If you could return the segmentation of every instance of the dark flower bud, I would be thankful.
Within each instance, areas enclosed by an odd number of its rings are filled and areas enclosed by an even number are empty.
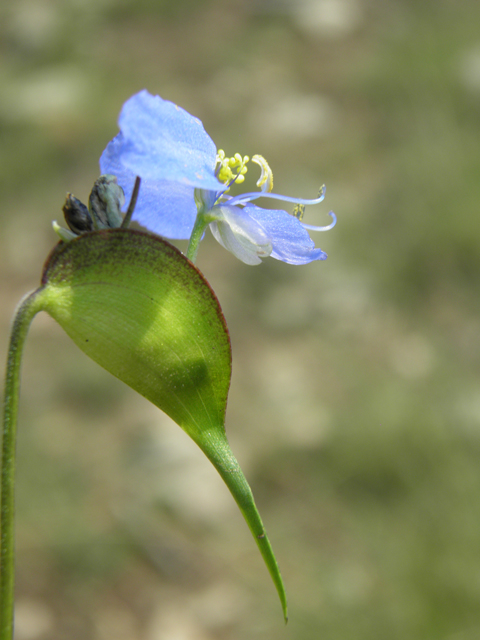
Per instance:
[[[87,207],[83,203],[70,193],[68,193],[65,203],[63,206],[63,210],[66,222],[71,231],[78,235],[93,230],[93,222]]]

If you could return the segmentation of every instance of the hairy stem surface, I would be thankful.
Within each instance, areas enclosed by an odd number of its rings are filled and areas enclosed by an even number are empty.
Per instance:
[[[15,531],[14,526],[15,504],[15,470],[16,436],[19,396],[21,362],[25,341],[31,321],[40,308],[37,302],[38,290],[24,297],[17,310],[12,327],[6,368],[1,469],[0,514],[1,534],[0,569],[0,640],[12,640],[13,634],[15,553]]]

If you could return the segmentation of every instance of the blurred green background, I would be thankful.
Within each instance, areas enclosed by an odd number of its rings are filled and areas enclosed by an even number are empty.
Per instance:
[[[0,9],[0,285],[1,357],[5,359],[10,318],[21,296],[38,285],[43,260],[56,242],[50,221],[62,218],[61,207],[67,190],[85,201],[98,172],[99,154],[117,131],[116,118],[125,99],[142,88],[177,103],[203,120],[207,132],[227,154],[263,154],[274,169],[276,192],[313,197],[321,183],[328,185],[325,203],[306,214],[310,224],[327,224],[329,208],[339,216],[336,230],[313,237],[329,255],[328,261],[295,268],[269,259],[256,268],[243,265],[207,235],[197,261],[219,297],[231,331],[235,366],[226,423],[230,441],[249,479],[277,555],[289,595],[290,623],[284,628],[276,594],[249,533],[222,482],[188,437],[159,411],[88,360],[44,313],[34,320],[25,355],[18,446],[18,595],[16,640],[241,640],[290,638],[294,640],[477,640],[480,636],[480,319],[477,292],[480,268],[480,4],[472,0],[68,0],[6,0]]]

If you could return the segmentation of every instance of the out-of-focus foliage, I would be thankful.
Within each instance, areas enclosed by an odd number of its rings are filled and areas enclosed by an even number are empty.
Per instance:
[[[9,1],[0,8],[0,235],[2,354],[6,348],[9,321],[20,295],[37,286],[43,260],[55,241],[50,220],[59,218],[67,189],[84,200],[98,174],[98,156],[117,130],[116,117],[124,100],[143,87],[175,102],[202,119],[209,134],[227,153],[264,154],[275,173],[276,190],[315,197],[321,182],[327,185],[326,201],[305,222],[324,223],[325,206],[336,210],[338,227],[317,240],[330,256],[326,262],[296,268],[272,261],[251,268],[238,262],[206,236],[197,260],[221,301],[232,334],[234,370],[226,430],[254,491],[280,563],[290,599],[290,623],[284,631],[275,597],[248,533],[220,481],[178,426],[84,357],[53,322],[41,315],[34,322],[24,365],[18,457],[18,584],[17,639],[232,640],[289,636],[292,640],[477,639],[480,633],[480,393],[480,320],[476,293],[480,263],[480,218],[477,213],[480,170],[480,5],[470,0],[387,0],[135,1]]]

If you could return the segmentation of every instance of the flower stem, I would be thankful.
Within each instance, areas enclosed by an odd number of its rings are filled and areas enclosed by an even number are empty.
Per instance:
[[[205,231],[208,225],[214,218],[210,216],[206,216],[201,210],[197,216],[192,233],[190,238],[186,256],[193,263],[195,263],[197,255],[200,242]]]
[[[1,466],[0,519],[1,530],[0,574],[0,640],[12,640],[13,636],[14,587],[14,574],[15,570],[14,553],[15,471],[16,434],[20,380],[20,370],[24,344],[31,321],[40,308],[37,299],[38,289],[24,298],[18,307],[12,327],[6,369],[4,404],[4,416]]]
[[[140,177],[137,176],[135,180],[134,186],[131,197],[128,209],[124,218],[121,225],[121,228],[128,228],[135,208],[138,196],[141,181]]]

